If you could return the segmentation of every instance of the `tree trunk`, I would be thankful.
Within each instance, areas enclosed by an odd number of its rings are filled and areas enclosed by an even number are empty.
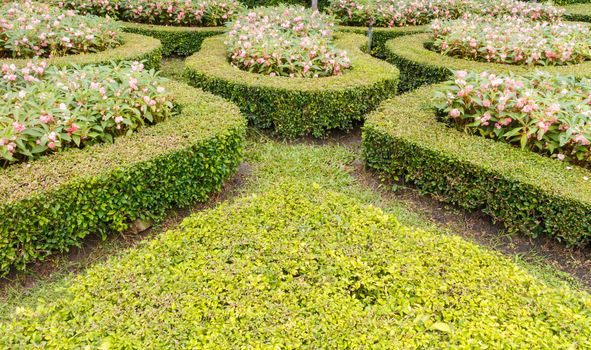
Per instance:
[[[311,5],[312,9],[314,10],[318,10],[318,0],[312,0]]]

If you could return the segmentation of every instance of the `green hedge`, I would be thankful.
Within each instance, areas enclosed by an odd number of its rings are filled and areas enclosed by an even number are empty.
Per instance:
[[[385,43],[385,59],[400,69],[400,79],[399,90],[403,92],[408,91],[425,84],[431,84],[445,81],[452,76],[451,70],[461,70],[481,72],[485,71],[497,73],[506,73],[523,74],[537,70],[566,75],[583,76],[591,76],[591,61],[578,64],[563,66],[526,66],[481,62],[446,56],[430,50],[425,47],[429,42],[431,33],[423,33],[396,37]]]
[[[135,33],[153,37],[159,39],[162,43],[163,56],[179,55],[177,56],[187,56],[199,51],[202,41],[207,37],[223,33],[225,27],[184,27],[166,26],[145,24],[125,22],[120,22],[126,32]]]
[[[46,60],[49,64],[62,66],[75,65],[100,64],[111,62],[128,61],[144,61],[144,65],[149,69],[158,69],[162,58],[162,45],[158,39],[147,36],[130,33],[122,33],[124,43],[116,48],[106,50],[96,53],[73,55],[51,58]],[[1,59],[0,63],[13,63],[20,67],[24,65],[31,59]]]
[[[565,18],[574,21],[591,22],[591,3],[581,3],[585,1],[577,1],[577,4],[565,6],[566,12]]]
[[[268,6],[275,6],[280,4],[297,5],[301,5],[307,7],[311,7],[311,0],[241,0],[240,2],[251,8],[255,7]],[[328,7],[330,3],[330,0],[318,0],[318,5],[319,9],[322,9]]]
[[[384,102],[374,113],[368,116],[363,131],[363,143],[364,157],[368,166],[383,174],[387,179],[400,180],[413,184],[426,193],[432,193],[444,200],[469,210],[482,210],[496,221],[501,221],[510,232],[521,232],[535,237],[541,234],[551,235],[568,245],[588,245],[591,237],[591,184],[583,178],[591,176],[591,172],[578,167],[568,170],[569,164],[503,143],[457,131],[436,120],[436,114],[428,105],[437,86],[429,86]]]
[[[353,67],[340,76],[327,77],[314,79],[309,78],[272,77],[240,70],[227,61],[223,35],[204,40],[202,50],[185,60],[186,73],[189,83],[229,99],[236,103],[253,121],[256,126],[264,128],[273,127],[280,136],[291,138],[308,134],[318,137],[323,136],[328,130],[337,128],[344,129],[350,128],[355,120],[361,120],[364,114],[377,106],[379,102],[396,92],[399,74],[396,68],[361,51],[361,47],[366,44],[366,37],[354,34],[338,34],[335,41],[336,46],[348,51]]]
[[[245,197],[196,214],[183,221],[181,228],[166,233],[140,247],[92,268],[61,291],[60,298],[20,306],[11,318],[0,324],[0,347],[8,349],[48,348],[84,349],[471,349],[587,349],[591,347],[591,295],[564,287],[550,287],[536,279],[507,259],[460,238],[401,226],[394,216],[371,206],[365,206],[347,196],[288,182],[269,194]]]
[[[167,83],[181,109],[181,114],[154,126],[144,128],[130,136],[116,138],[114,144],[101,144],[81,149],[73,149],[35,161],[11,166],[0,170],[0,275],[5,275],[12,266],[22,270],[29,263],[57,251],[65,251],[88,235],[95,234],[104,238],[108,233],[124,231],[134,219],[157,220],[163,217],[166,210],[205,200],[210,193],[219,189],[223,180],[233,171],[240,161],[245,129],[245,119],[234,105],[210,94],[176,83]]]
[[[372,54],[382,57],[384,56],[384,47],[386,42],[391,39],[404,35],[415,34],[425,32],[430,27],[426,26],[409,26],[405,27],[383,28],[378,27],[372,29]],[[359,34],[367,36],[368,28],[366,27],[340,26],[336,29],[341,32],[346,32]]]

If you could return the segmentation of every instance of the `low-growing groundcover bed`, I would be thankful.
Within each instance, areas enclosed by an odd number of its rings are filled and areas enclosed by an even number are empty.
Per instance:
[[[223,181],[235,170],[241,159],[246,121],[236,106],[219,98],[182,84],[169,82],[164,85],[172,96],[179,114],[150,127],[145,127],[130,135],[115,138],[113,143],[96,144],[82,149],[72,149],[30,162],[12,165],[0,170],[0,238],[0,275],[6,275],[12,268],[23,269],[27,263],[41,259],[55,251],[66,251],[85,237],[92,234],[105,238],[108,233],[125,231],[133,220],[157,221],[164,217],[166,210],[205,200],[209,194],[220,189]]]
[[[439,198],[469,210],[482,210],[496,220],[500,221],[511,232],[519,232],[533,236],[544,234],[550,235],[567,244],[584,246],[591,241],[591,187],[589,183],[590,172],[582,168],[501,142],[462,132],[439,121],[433,105],[434,93],[438,86],[429,86],[384,102],[376,111],[368,116],[363,130],[363,141],[364,157],[368,166],[376,170],[388,179],[411,183],[426,193],[436,194]]]
[[[478,72],[503,73],[513,72],[515,74],[524,74],[531,73],[537,70],[568,76],[582,77],[591,75],[591,60],[573,64],[548,66],[481,62],[463,58],[450,56],[436,52],[431,49],[433,44],[433,33],[423,33],[397,37],[385,43],[385,59],[399,68],[401,73],[399,91],[408,91],[425,84],[431,84],[444,81],[452,76],[452,70],[461,70]]]
[[[351,68],[344,71],[342,75],[319,78],[296,78],[264,75],[241,70],[227,61],[223,35],[206,39],[201,50],[187,59],[185,63],[186,75],[190,84],[204,89],[229,99],[234,102],[251,118],[255,125],[264,128],[273,128],[276,133],[284,137],[295,137],[303,135],[324,136],[328,130],[337,128],[344,129],[350,128],[355,120],[361,120],[363,115],[377,106],[383,99],[395,94],[399,75],[396,68],[361,51],[367,40],[361,35],[340,33],[335,35],[335,47],[346,51],[351,61]]]
[[[19,306],[10,320],[0,323],[0,344],[7,348],[73,348],[87,346],[109,348],[348,348],[371,347],[416,349],[448,347],[471,348],[589,348],[591,298],[585,293],[573,291],[566,287],[549,287],[506,259],[458,238],[401,226],[395,217],[371,206],[365,206],[347,196],[324,190],[318,186],[291,182],[267,194],[251,195],[192,216],[184,221],[180,228],[168,232],[139,248],[92,268],[64,289],[60,299]]]

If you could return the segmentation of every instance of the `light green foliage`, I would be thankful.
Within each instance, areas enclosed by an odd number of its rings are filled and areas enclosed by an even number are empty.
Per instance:
[[[571,2],[569,3],[573,3],[564,7],[566,11],[565,17],[570,20],[574,21],[591,22],[591,5],[589,0],[574,0],[576,1],[562,0],[566,3]]]
[[[249,196],[187,218],[179,229],[170,231],[140,248],[91,269],[65,289],[61,299],[39,303],[36,308],[19,308],[11,320],[0,325],[0,345],[9,348],[43,347],[48,348],[102,347],[119,348],[357,348],[363,347],[408,349],[448,347],[470,348],[585,348],[591,345],[587,336],[591,330],[591,298],[586,294],[546,286],[506,259],[486,252],[462,239],[403,227],[393,216],[343,195],[298,182],[290,182],[267,194]]]
[[[211,192],[219,190],[223,181],[235,170],[241,158],[245,129],[245,119],[234,105],[210,94],[176,83],[168,83],[167,87],[181,111],[179,115],[151,127],[143,128],[133,135],[116,138],[113,144],[98,144],[82,149],[72,149],[32,162],[14,165],[0,171],[0,275],[5,275],[11,267],[22,269],[26,263],[40,259],[53,252],[66,250],[91,233],[105,237],[108,233],[124,231],[134,219],[160,220],[167,210],[205,200]]]
[[[91,64],[102,64],[110,62],[133,61],[142,61],[147,69],[156,69],[159,67],[162,55],[162,46],[159,40],[146,36],[129,33],[122,33],[123,44],[114,48],[105,50],[95,53],[72,55],[50,58],[45,60],[49,65],[56,66],[79,66]],[[31,59],[1,59],[0,64],[14,64],[18,66],[25,66]]]
[[[348,52],[352,67],[341,75],[316,79],[280,77],[272,77],[243,71],[231,65],[227,60],[223,36],[209,38],[204,41],[202,49],[185,61],[186,72],[189,83],[224,97],[236,103],[244,113],[248,115],[256,126],[264,128],[273,128],[277,134],[289,138],[310,134],[317,137],[324,136],[329,129],[350,129],[354,121],[362,119],[363,115],[377,106],[382,100],[395,93],[399,74],[396,68],[361,51],[366,42],[364,36],[349,34],[338,34],[335,40],[335,46]]]
[[[384,102],[378,110],[368,116],[363,135],[364,158],[370,167],[383,173],[387,178],[403,180],[414,184],[424,192],[436,194],[442,199],[469,210],[482,210],[503,224],[511,232],[520,232],[530,235],[548,234],[569,245],[586,245],[591,239],[591,219],[588,214],[591,210],[591,188],[586,180],[591,174],[588,170],[576,166],[569,170],[567,164],[508,144],[461,132],[437,121],[436,113],[429,104],[436,87],[423,87],[415,92]]]
[[[571,65],[542,67],[538,66],[533,67],[512,65],[508,64],[479,62],[443,55],[429,49],[431,34],[426,33],[400,36],[386,42],[385,47],[385,56],[387,61],[397,66],[400,70],[400,75],[399,91],[405,92],[426,84],[431,84],[444,81],[452,77],[452,70],[461,70],[479,72],[486,71],[490,73],[512,73],[516,75],[531,73],[537,70],[541,70],[549,73],[581,77],[586,76],[591,76],[591,61]]]

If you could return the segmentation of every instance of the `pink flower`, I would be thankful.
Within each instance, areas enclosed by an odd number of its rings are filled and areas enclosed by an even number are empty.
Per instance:
[[[25,130],[26,129],[24,125],[21,123],[17,122],[13,122],[12,125],[14,129],[18,132],[21,132]]]
[[[53,121],[53,116],[49,114],[44,114],[40,116],[40,120],[43,124],[47,124]]]
[[[449,113],[452,118],[458,118],[461,114],[460,110],[458,109],[452,109]]]

